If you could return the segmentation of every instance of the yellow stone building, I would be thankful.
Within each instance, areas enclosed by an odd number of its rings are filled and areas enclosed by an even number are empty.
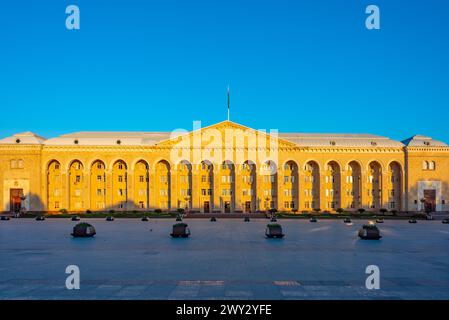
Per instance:
[[[20,210],[59,212],[64,209],[70,212],[117,210],[174,210],[187,207],[191,212],[255,212],[275,208],[281,211],[301,212],[316,209],[332,212],[339,208],[354,210],[361,208],[375,212],[382,208],[399,211],[420,211],[426,208],[433,211],[448,211],[449,187],[449,147],[444,143],[425,136],[415,136],[401,142],[384,137],[366,134],[312,134],[267,132],[252,129],[227,120],[211,126],[190,131],[160,132],[82,132],[46,139],[30,132],[18,134],[0,140],[0,204],[5,212]]]

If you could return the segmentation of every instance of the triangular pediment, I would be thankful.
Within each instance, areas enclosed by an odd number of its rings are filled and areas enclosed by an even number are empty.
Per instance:
[[[270,131],[258,130],[227,120],[222,122],[188,132],[173,132],[170,139],[165,140],[158,143],[157,146],[162,146],[166,147],[175,146],[179,146],[185,143],[186,145],[191,144],[195,141],[202,141],[202,145],[206,144],[210,147],[220,143],[223,145],[225,143],[233,143],[235,145],[239,146],[239,144],[244,143],[242,146],[246,147],[255,143],[261,145],[270,145],[280,147],[294,147],[296,144],[278,137],[276,131],[272,130]]]

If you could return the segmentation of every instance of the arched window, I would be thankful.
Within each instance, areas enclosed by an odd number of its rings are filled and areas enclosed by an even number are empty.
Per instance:
[[[428,169],[431,170],[435,170],[435,161],[431,161],[430,160]]]
[[[424,170],[428,170],[429,168],[429,162],[427,161],[423,161],[422,168]]]

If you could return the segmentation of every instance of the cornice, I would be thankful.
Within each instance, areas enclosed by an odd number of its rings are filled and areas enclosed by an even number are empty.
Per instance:
[[[309,147],[287,146],[279,146],[275,148],[257,147],[224,147],[216,146],[194,147],[188,147],[164,145],[154,146],[72,146],[74,145],[66,146],[45,146],[23,145],[19,146],[15,145],[1,145],[0,150],[18,152],[31,151],[42,151],[43,153],[52,152],[111,152],[115,153],[122,152],[130,153],[135,152],[152,152],[176,150],[189,150],[191,151],[200,149],[205,150],[215,150],[220,149],[224,150],[247,151],[264,151],[295,152],[318,153],[403,153],[405,148],[383,147],[375,147],[371,148],[359,147]],[[409,151],[438,151],[449,152],[449,147],[413,147],[406,150]]]
[[[406,152],[449,152],[449,146],[422,146],[417,147],[407,147],[405,148]]]

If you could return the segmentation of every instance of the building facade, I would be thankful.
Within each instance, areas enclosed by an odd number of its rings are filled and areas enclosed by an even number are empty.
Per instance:
[[[190,132],[83,132],[64,135],[56,138],[46,139],[30,132],[18,134],[0,140],[0,204],[4,212],[20,210],[57,212],[64,211],[75,212],[115,210],[175,210],[182,207],[194,212],[255,212],[275,208],[280,211],[299,212],[317,210],[334,212],[338,209],[377,211],[381,209],[400,211],[448,211],[449,186],[449,147],[444,143],[425,136],[415,136],[401,142],[380,136],[364,134],[311,134],[267,132],[253,129],[229,121],[225,121],[208,127],[195,129]]]

